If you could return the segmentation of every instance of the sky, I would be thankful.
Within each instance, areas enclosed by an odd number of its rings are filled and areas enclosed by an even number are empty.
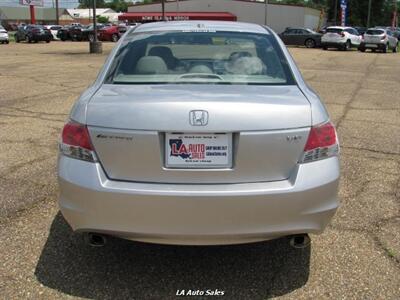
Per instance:
[[[78,6],[79,4],[79,0],[59,0],[59,4],[60,8],[74,8]],[[0,0],[0,6],[20,6],[19,3],[21,1],[17,0]],[[53,2],[55,7],[55,0],[43,0],[44,2],[44,6],[47,7],[53,7]]]

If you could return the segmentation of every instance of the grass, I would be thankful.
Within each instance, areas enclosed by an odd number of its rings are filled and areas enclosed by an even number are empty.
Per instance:
[[[396,257],[396,253],[393,249],[387,248],[385,248],[387,254],[390,258],[394,258]]]
[[[15,32],[8,31],[10,32],[8,32],[9,36],[9,41],[11,42],[15,42]]]

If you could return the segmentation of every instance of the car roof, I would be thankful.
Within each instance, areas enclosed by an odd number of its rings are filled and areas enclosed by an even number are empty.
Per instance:
[[[326,28],[329,29],[347,29],[352,28],[354,27],[344,26],[330,26]]]
[[[204,30],[219,31],[238,32],[242,32],[259,33],[268,34],[268,32],[265,28],[260,25],[251,23],[240,22],[218,21],[165,21],[163,22],[156,22],[143,24],[136,27],[135,32],[165,31],[200,31]]]

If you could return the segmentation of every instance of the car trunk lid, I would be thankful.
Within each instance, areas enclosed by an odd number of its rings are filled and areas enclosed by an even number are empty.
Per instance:
[[[208,85],[104,85],[89,102],[87,110],[87,122],[92,141],[101,164],[109,178],[118,180],[169,183],[236,183],[283,180],[288,178],[295,168],[304,148],[311,124],[311,111],[310,104],[297,86],[241,86]],[[170,167],[168,163],[168,138],[177,134],[202,135],[228,135],[224,138],[229,146],[230,163],[221,167]],[[207,121],[201,126],[192,126],[191,111],[207,112]]]

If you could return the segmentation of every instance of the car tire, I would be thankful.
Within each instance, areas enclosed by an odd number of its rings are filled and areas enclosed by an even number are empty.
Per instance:
[[[398,44],[397,43],[393,49],[392,48],[393,53],[397,53]]]
[[[347,40],[343,47],[343,50],[346,51],[350,50],[352,46],[351,41],[349,40]]]
[[[19,43],[20,41],[17,35],[15,35],[14,38],[16,43]]]
[[[314,48],[316,47],[316,43],[315,40],[311,39],[307,39],[305,42],[305,47],[308,48]]]
[[[32,40],[28,35],[27,38],[26,38],[28,43],[32,43]]]
[[[50,40],[46,40],[46,43],[50,43],[51,40],[49,39]]]
[[[325,46],[323,46],[322,49],[326,51],[327,50],[329,49]]]
[[[9,41],[4,42],[7,44],[9,44]]]
[[[387,53],[389,49],[389,44],[387,43],[383,49],[382,51],[383,53]]]
[[[366,52],[366,48],[359,48],[357,49],[361,52]]]
[[[118,35],[114,33],[115,34],[112,34],[111,38],[112,42],[117,42],[119,40],[119,36]]]

